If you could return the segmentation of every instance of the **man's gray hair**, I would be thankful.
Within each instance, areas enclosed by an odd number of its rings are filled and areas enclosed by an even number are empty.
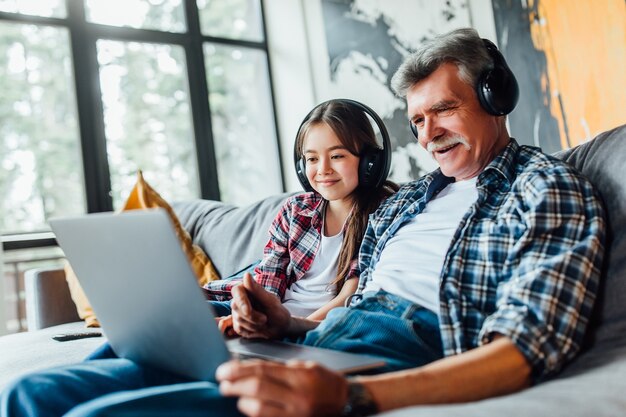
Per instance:
[[[391,87],[399,97],[405,98],[409,89],[418,82],[426,78],[435,71],[443,64],[448,62],[455,63],[459,69],[459,77],[465,82],[472,86],[476,85],[478,78],[482,72],[493,67],[493,63],[483,41],[474,28],[464,28],[440,35],[422,44],[417,51],[406,57],[404,61],[391,79]]]

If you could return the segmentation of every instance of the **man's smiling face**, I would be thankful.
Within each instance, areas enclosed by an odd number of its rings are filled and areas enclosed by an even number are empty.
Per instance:
[[[417,127],[419,144],[430,152],[439,165],[444,175],[452,177],[459,181],[475,177],[501,152],[510,140],[505,128],[504,118],[488,114],[480,105],[474,89],[459,77],[457,65],[451,63],[444,63],[429,76],[415,84],[406,95],[409,119]]]

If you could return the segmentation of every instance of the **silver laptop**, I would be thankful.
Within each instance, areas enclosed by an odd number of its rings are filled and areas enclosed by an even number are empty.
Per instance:
[[[257,357],[281,362],[294,359],[315,361],[331,369],[345,373],[353,373],[383,366],[384,362],[379,358],[305,346],[284,342],[235,339],[227,342],[217,327],[210,304],[206,302],[168,216],[163,209],[153,210],[93,214],[76,217],[51,219],[50,224],[58,242],[72,266],[101,324],[104,333],[118,356],[199,380],[214,380],[215,369],[234,355]]]

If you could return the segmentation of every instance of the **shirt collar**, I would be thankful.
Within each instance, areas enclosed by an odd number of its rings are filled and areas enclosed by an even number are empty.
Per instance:
[[[306,217],[314,218],[319,215],[325,201],[317,192],[311,192],[306,194],[302,197],[299,215]]]
[[[323,221],[324,210],[326,201],[321,195],[315,192],[310,192],[302,196],[302,198],[298,215],[303,217],[307,217],[311,219],[311,225],[317,229],[320,229]]]
[[[300,212],[301,217],[302,216],[311,218],[311,225],[316,228],[321,230],[323,223],[326,206],[329,202],[316,192],[312,192],[307,196],[305,197],[303,206]],[[345,220],[342,228],[342,232],[345,232],[347,224],[355,209],[355,203],[352,207]]]
[[[515,139],[511,138],[508,144],[498,156],[492,161],[488,165],[478,176],[478,183],[489,184],[500,179],[504,180],[510,185],[514,182],[516,174],[515,170],[516,166],[515,161],[520,148],[519,145]]]

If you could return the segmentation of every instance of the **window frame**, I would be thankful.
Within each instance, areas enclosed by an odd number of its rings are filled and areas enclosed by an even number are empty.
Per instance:
[[[67,17],[63,18],[34,16],[16,13],[0,12],[0,21],[39,25],[63,27],[68,30],[70,42],[84,180],[86,209],[88,213],[112,211],[113,207],[104,120],[104,113],[101,95],[97,54],[97,41],[101,39],[130,42],[168,44],[182,46],[185,54],[190,105],[195,144],[200,190],[200,198],[220,201],[220,195],[215,148],[211,120],[211,113],[203,47],[206,42],[255,49],[264,52],[266,57],[272,107],[272,113],[282,192],[286,190],[283,160],[281,151],[270,57],[267,39],[265,12],[265,0],[259,0],[260,6],[263,41],[250,41],[202,35],[198,6],[194,0],[182,0],[187,27],[187,32],[167,32],[157,30],[110,26],[87,21],[84,0],[65,0]],[[4,250],[14,250],[57,245],[52,232],[27,232],[1,236]]]

